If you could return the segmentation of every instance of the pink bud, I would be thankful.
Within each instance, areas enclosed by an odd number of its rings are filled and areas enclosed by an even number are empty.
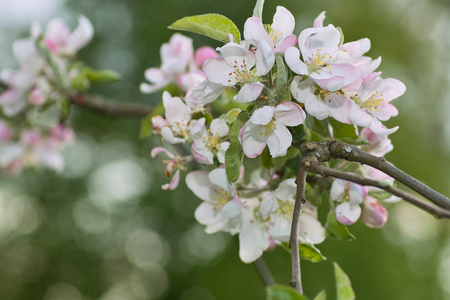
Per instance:
[[[159,131],[164,127],[168,126],[169,124],[167,120],[166,120],[161,116],[158,115],[152,118],[152,126],[155,131]]]
[[[194,59],[197,65],[201,68],[206,60],[210,58],[213,58],[218,56],[217,52],[212,48],[208,46],[205,46],[200,48],[195,52],[195,56]]]
[[[0,142],[5,142],[10,140],[12,135],[12,133],[10,127],[5,123],[1,121],[0,122]]]
[[[378,202],[375,198],[369,196],[365,200],[365,204],[363,208],[362,214],[362,218],[366,226],[373,228],[379,228],[383,227],[387,220],[388,214],[387,210],[381,205]]]
[[[24,145],[29,146],[37,146],[41,141],[41,136],[39,132],[32,130],[27,130],[21,133],[21,141]]]
[[[44,104],[46,99],[44,95],[40,89],[35,88],[30,92],[29,96],[28,101],[31,105],[37,106],[40,106]]]
[[[75,137],[74,130],[73,132],[72,128],[64,127],[64,126],[60,124],[53,128],[52,127],[50,134],[52,138],[62,142],[70,142],[74,140],[74,135]]]

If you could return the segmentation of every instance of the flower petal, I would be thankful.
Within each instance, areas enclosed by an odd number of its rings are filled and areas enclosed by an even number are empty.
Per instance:
[[[187,174],[185,180],[188,187],[197,197],[205,201],[211,201],[209,193],[209,190],[211,186],[211,183],[208,177],[209,173],[206,171],[198,170],[200,171],[194,171]]]
[[[269,134],[267,140],[267,144],[269,148],[270,154],[273,157],[285,156],[287,152],[287,149],[291,146],[292,142],[292,136],[288,129],[283,123],[277,122],[276,126],[271,134]]]
[[[303,75],[307,75],[309,74],[308,69],[306,65],[303,61],[300,60],[300,51],[295,47],[290,47],[285,50],[285,59],[286,63],[293,72],[297,74]]]
[[[297,126],[303,123],[306,117],[306,114],[302,108],[298,104],[288,101],[287,101],[278,105],[275,109],[274,117],[277,122],[281,122],[287,126]]]
[[[239,90],[238,94],[233,97],[234,100],[240,103],[246,103],[254,101],[259,97],[264,87],[263,83],[258,82],[256,83],[248,83],[242,86],[243,87]]]
[[[273,47],[268,44],[265,40],[261,40],[258,44],[258,48],[257,48],[255,56],[256,56],[256,71],[255,75],[257,76],[261,76],[265,75],[271,70],[274,65],[275,61],[275,55],[273,51]]]

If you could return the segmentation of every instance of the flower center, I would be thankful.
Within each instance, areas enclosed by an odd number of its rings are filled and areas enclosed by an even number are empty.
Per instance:
[[[278,208],[276,212],[276,213],[280,214],[284,217],[287,218],[291,218],[293,213],[294,207],[294,202],[292,201],[287,200],[287,201],[278,200]]]
[[[277,121],[273,120],[266,125],[260,125],[263,127],[264,131],[265,132],[261,131],[260,133],[260,136],[264,135],[266,136],[270,134],[276,127],[276,122]]]
[[[269,36],[272,40],[274,44],[275,45],[276,45],[278,41],[282,36],[283,34],[272,28],[271,25],[267,24],[263,26],[265,27],[265,29]]]
[[[216,185],[211,186],[210,194],[210,198],[215,201],[214,202],[213,206],[214,210],[220,209],[224,208],[223,207],[231,198],[228,192],[228,191],[223,188]]]
[[[378,113],[381,109],[380,110],[379,106],[386,102],[384,98],[376,98],[374,97],[378,96],[378,92],[376,92],[370,96],[370,98],[365,101],[363,101],[360,103],[359,104],[361,108],[366,108],[372,111],[373,112],[378,111]],[[381,95],[380,93],[380,97],[383,97],[382,93]]]
[[[331,72],[331,66],[329,66],[329,64],[325,62],[325,59],[329,58],[330,59],[332,58],[330,54],[321,54],[322,49],[318,48],[313,56],[306,64],[308,68],[308,70],[310,74],[316,72],[321,69],[325,67],[329,69]]]
[[[246,63],[245,58],[241,63],[236,62],[238,61],[234,61],[234,66],[233,64],[234,71],[229,73],[230,78],[227,82],[231,82],[233,79],[238,83],[244,84],[245,83],[253,80],[254,76],[253,72],[249,69]]]
[[[219,133],[216,133],[214,136],[211,132],[211,130],[208,130],[208,140],[209,140],[206,145],[208,148],[213,149],[219,150],[220,148],[221,143],[220,142],[220,138]]]

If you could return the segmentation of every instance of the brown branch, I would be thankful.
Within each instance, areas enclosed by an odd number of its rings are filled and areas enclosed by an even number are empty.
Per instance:
[[[121,103],[107,99],[101,96],[96,96],[81,94],[81,93],[69,98],[69,101],[74,105],[96,112],[109,117],[141,118],[143,118],[152,113],[153,109],[150,107],[145,105],[130,103]]]
[[[345,159],[349,161],[354,161],[368,165],[381,171],[392,177],[418,193],[437,205],[446,209],[450,209],[450,199],[439,193],[413,177],[399,169],[385,160],[385,158],[372,155],[362,150],[355,146],[338,142],[334,142],[329,145],[330,152],[334,158],[338,158]]]
[[[303,292],[301,277],[301,272],[300,257],[298,236],[299,230],[299,223],[303,204],[306,202],[305,195],[305,186],[306,182],[307,172],[302,165],[300,165],[296,181],[297,187],[297,191],[293,214],[290,237],[289,244],[291,251],[292,277],[290,285],[297,290],[301,295]]]
[[[368,165],[383,172],[402,183],[443,209],[450,210],[450,199],[439,193],[393,165],[386,161],[384,157],[378,157],[370,154],[362,150],[355,146],[340,142],[334,141],[328,141],[323,143],[307,142],[297,145],[301,151],[304,157],[314,157],[317,161],[322,162],[328,161],[334,158],[343,159]]]
[[[333,169],[326,167],[317,162],[311,162],[308,166],[308,171],[312,173],[318,174],[324,177],[328,176],[337,178],[353,182],[361,185],[377,187],[403,199],[408,202],[433,215],[437,218],[450,218],[450,211],[445,211],[440,208],[435,207],[423,202],[411,195],[401,190],[397,189],[382,182],[368,178],[362,177],[354,174]]]

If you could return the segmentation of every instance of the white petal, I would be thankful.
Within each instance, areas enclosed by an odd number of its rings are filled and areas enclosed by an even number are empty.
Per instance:
[[[248,121],[241,129],[240,140],[242,145],[243,151],[246,156],[250,158],[254,158],[261,154],[264,149],[266,145],[267,136],[265,134],[265,130],[262,126],[254,124]]]
[[[275,110],[274,117],[277,122],[281,122],[287,126],[297,126],[303,123],[306,117],[306,114],[301,107],[297,104],[292,102],[286,101],[277,106]]]
[[[210,81],[214,83],[223,85],[228,86],[232,86],[236,83],[236,79],[228,74],[235,72],[234,68],[227,64],[227,63],[223,57],[213,58],[209,59],[204,63],[203,67],[203,71],[208,79]]]
[[[275,222],[271,228],[269,228],[268,233],[276,240],[282,242],[288,242],[290,237],[291,225],[292,221],[290,218],[289,220],[278,214],[275,218]]]
[[[293,199],[296,195],[297,191],[297,186],[294,178],[290,178],[281,182],[278,187],[275,191],[275,193],[278,199],[285,201]]]
[[[258,45],[258,48],[255,55],[256,55],[256,71],[255,75],[257,76],[261,76],[265,75],[271,70],[275,63],[275,55],[273,51],[273,47],[268,44],[265,40],[261,40]]]
[[[295,25],[295,20],[293,16],[290,12],[290,11],[285,8],[281,6],[277,6],[277,9],[275,15],[274,13],[273,22],[271,26],[271,28],[277,33],[282,35],[277,39],[278,40],[274,43],[277,44],[284,39],[284,38],[293,33]]]
[[[325,230],[319,221],[313,217],[307,214],[303,214],[300,216],[299,233],[299,237],[300,243],[304,243],[319,244],[325,240]]]
[[[277,122],[276,126],[272,133],[268,136],[267,140],[267,144],[269,148],[270,154],[273,157],[285,156],[288,148],[292,145],[292,136],[291,134],[284,124]]]
[[[254,261],[260,257],[264,251],[268,249],[269,245],[269,234],[267,233],[259,222],[250,216],[243,218],[242,226],[239,235],[239,240],[240,244],[239,249],[239,255],[241,259],[244,263],[249,263]]]
[[[92,39],[94,31],[91,23],[85,16],[79,16],[79,23],[78,27],[74,30],[69,39],[65,48],[66,51],[70,53],[74,53],[78,51],[78,50],[86,45]]]
[[[332,184],[330,192],[330,196],[332,200],[336,201],[341,202],[344,196],[345,192],[346,184],[347,182],[343,180],[339,179],[335,179]]]
[[[262,125],[266,125],[270,122],[272,121],[275,110],[275,107],[268,106],[264,106],[264,107],[258,109],[254,111],[250,119],[250,122],[254,124]]]
[[[208,174],[210,174],[206,171],[193,171],[186,175],[186,179],[185,180],[188,187],[196,196],[205,201],[211,201],[209,194],[210,186],[211,188],[211,182],[209,181]]]
[[[256,83],[248,83],[242,86],[243,87],[239,90],[238,94],[233,97],[234,100],[240,103],[246,103],[254,101],[260,96],[262,90],[263,90],[264,86],[262,83],[258,82]]]
[[[263,198],[260,204],[260,211],[261,215],[264,220],[268,218],[270,214],[274,213],[278,207],[276,198],[274,194],[275,193],[270,193],[265,197]]]
[[[335,210],[336,214],[336,217],[339,222],[345,225],[350,225],[356,222],[359,218],[361,214],[361,208],[359,205],[353,206],[348,202],[343,202],[337,206]]]
[[[290,47],[286,49],[285,54],[285,59],[286,63],[293,72],[297,74],[303,75],[307,75],[309,74],[308,69],[306,65],[303,61],[300,60],[300,51],[295,47]]]

